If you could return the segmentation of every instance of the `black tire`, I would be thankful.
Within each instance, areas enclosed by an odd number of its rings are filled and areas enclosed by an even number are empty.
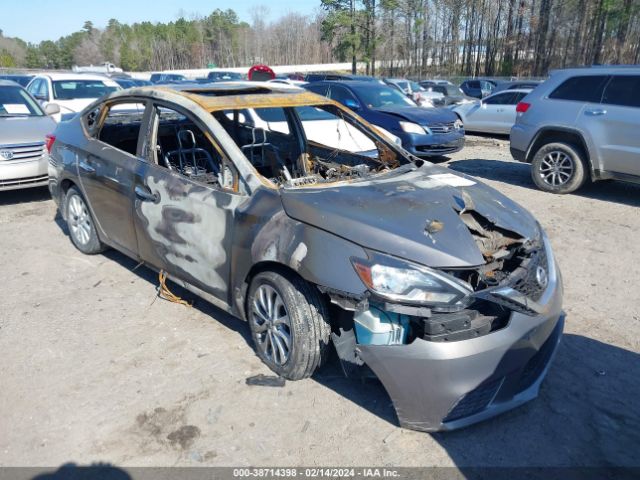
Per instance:
[[[95,227],[95,223],[90,211],[84,198],[80,192],[76,187],[70,187],[65,196],[64,206],[65,210],[65,217],[69,231],[69,235],[74,246],[84,254],[96,254],[104,251],[105,247],[100,241]]]
[[[540,147],[533,158],[531,172],[533,180],[537,187],[544,191],[559,194],[565,194],[573,192],[582,187],[588,179],[588,170],[585,157],[580,148],[569,143],[553,142]]]
[[[271,271],[266,271],[258,274],[252,279],[247,300],[247,316],[257,354],[266,365],[278,375],[289,380],[298,380],[310,377],[323,362],[327,354],[331,330],[328,320],[328,312],[325,302],[317,289],[296,275]],[[260,306],[264,304],[262,294],[270,295],[272,291],[281,299],[282,307],[274,297],[272,315]],[[283,356],[276,345],[285,346],[287,334],[289,339],[288,355]],[[277,319],[283,319],[285,314],[288,322],[286,326]],[[271,345],[271,355],[268,349]]]

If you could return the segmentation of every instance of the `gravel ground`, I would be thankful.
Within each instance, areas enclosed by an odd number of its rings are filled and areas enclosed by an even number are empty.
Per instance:
[[[113,250],[99,256],[83,256],[72,246],[46,190],[0,193],[0,259],[4,276],[0,310],[0,466],[58,466],[64,463],[108,462],[117,466],[228,465],[307,465],[457,466],[462,471],[469,466],[639,466],[640,420],[638,405],[640,394],[640,296],[638,282],[640,275],[640,186],[611,182],[595,184],[572,196],[554,196],[534,189],[527,166],[510,161],[507,141],[471,136],[465,149],[446,162],[450,168],[479,178],[515,199],[536,214],[552,240],[565,280],[566,333],[538,400],[492,420],[457,432],[433,435],[400,429],[387,396],[379,383],[344,379],[335,360],[312,379],[276,387],[246,386],[246,377],[269,372],[251,350],[248,326],[201,300],[191,309],[156,299],[156,275]]]

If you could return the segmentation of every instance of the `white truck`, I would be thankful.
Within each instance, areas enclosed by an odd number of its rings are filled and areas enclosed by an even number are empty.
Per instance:
[[[123,71],[121,68],[117,67],[113,64],[108,62],[105,62],[98,65],[80,66],[73,65],[72,71],[76,73],[122,73]]]

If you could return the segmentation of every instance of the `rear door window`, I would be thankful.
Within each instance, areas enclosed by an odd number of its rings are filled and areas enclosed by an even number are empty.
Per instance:
[[[515,92],[505,92],[507,93],[498,94],[492,97],[485,99],[484,102],[485,104],[494,105],[509,105],[514,104]]]
[[[621,75],[613,77],[606,87],[602,100],[602,103],[613,105],[632,107],[640,107],[640,76],[636,75]]]
[[[591,75],[587,76],[578,76],[567,79],[550,94],[549,98],[555,99],[577,101],[596,103],[600,103],[605,85],[608,79],[607,75]]]
[[[512,100],[512,103],[510,104],[516,105],[525,97],[529,94],[526,92],[517,92]]]
[[[121,103],[110,106],[98,135],[99,140],[131,155],[135,156],[137,152],[137,148],[143,116],[145,109],[145,105],[141,103],[135,103]]]

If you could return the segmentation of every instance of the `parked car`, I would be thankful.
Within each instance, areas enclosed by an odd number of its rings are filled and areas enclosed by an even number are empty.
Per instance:
[[[232,81],[243,80],[246,78],[240,73],[225,71],[212,71],[208,73],[206,78],[209,82],[228,81]]]
[[[409,97],[417,104],[420,106],[430,108],[445,105],[444,96],[442,93],[427,90],[421,86],[416,82],[404,79],[393,79],[385,78],[384,82],[388,85],[397,89]]]
[[[313,142],[324,143],[338,149],[354,152],[362,151],[359,145],[364,145],[368,141],[364,135],[358,131],[349,128],[345,122],[318,108],[309,106],[297,108],[297,115],[301,121],[308,141]],[[289,128],[285,112],[282,108],[265,108],[257,109],[250,108],[237,111],[242,115],[239,122],[246,126],[286,134]],[[400,138],[380,127],[374,127],[389,140],[400,146],[402,145]],[[228,119],[233,119],[234,112],[227,112]],[[276,82],[274,79],[269,82]]]
[[[26,87],[33,77],[34,75],[9,74],[8,74],[0,74],[0,80],[9,80],[14,82],[18,84],[23,87]]]
[[[352,110],[372,124],[383,128],[400,138],[404,148],[417,157],[437,157],[461,150],[464,145],[464,131],[462,123],[453,112],[447,109],[437,108],[422,108],[395,88],[384,85],[378,85],[367,82],[348,82],[316,82],[303,86],[308,90],[339,102]]]
[[[112,80],[116,82],[120,87],[124,89],[129,88],[134,88],[138,86],[138,81],[135,80],[131,78],[119,77],[112,77]],[[151,84],[151,82],[148,83]]]
[[[474,179],[412,157],[339,104],[305,91],[266,83],[256,86],[220,83],[208,89],[155,89],[115,92],[57,128],[51,151],[50,190],[69,228],[70,241],[83,253],[95,254],[110,245],[234,315],[247,320],[259,358],[278,375],[293,381],[311,376],[323,362],[332,341],[342,363],[353,375],[375,372],[389,393],[403,427],[421,430],[455,429],[497,415],[536,397],[563,330],[561,279],[548,239],[538,223],[524,208]],[[366,138],[358,151],[342,150],[319,139],[309,140],[298,112],[309,107],[320,110]],[[288,127],[285,133],[243,124],[240,109],[283,108]]]
[[[433,79],[425,79],[427,80],[422,80],[418,82],[423,88],[426,88],[437,85],[453,85],[453,83],[447,80]]]
[[[165,73],[152,73],[150,77],[150,82],[153,84],[165,84],[184,83],[189,81],[185,76],[181,74]]]
[[[55,130],[55,122],[43,110],[35,99],[22,87],[12,81],[0,80],[0,191],[42,186],[48,185],[48,163],[46,154],[45,143],[49,141],[46,136]],[[49,104],[46,108],[47,113],[53,114],[60,110],[55,104]]]
[[[149,81],[138,79],[127,77],[111,77],[120,87],[125,88],[133,88],[141,86],[148,86],[153,84]]]
[[[438,83],[431,85],[428,83],[420,82],[427,91],[431,91],[439,93],[443,95],[444,103],[445,106],[464,104],[476,101],[476,98],[465,95],[463,91],[459,87],[447,82]]]
[[[483,79],[469,79],[461,83],[460,88],[465,95],[481,99],[491,94],[496,86],[497,82],[492,81]]]
[[[493,94],[481,100],[476,100],[472,103],[466,103],[454,106],[451,110],[456,113],[463,122],[466,131],[500,134],[509,134],[512,126],[515,124],[516,116],[516,105],[526,97],[531,90],[529,89],[521,89],[519,90],[507,90]]]
[[[534,89],[542,83],[542,81],[536,80],[519,80],[517,81],[508,81],[498,82],[494,89],[493,89],[492,93],[497,93],[506,90],[516,90],[527,89],[531,90]]]
[[[117,83],[110,79],[99,75],[58,73],[39,74],[33,78],[26,88],[29,93],[40,102],[45,109],[49,104],[57,104],[60,111],[51,117],[58,122],[65,117],[70,116],[81,110],[96,99],[121,88]]]
[[[311,82],[328,81],[363,81],[370,82],[385,83],[383,81],[375,77],[362,75],[349,74],[327,73],[310,73],[305,76],[305,81],[311,83]]]
[[[512,156],[517,160],[531,163],[532,178],[540,189],[555,193],[569,193],[578,189],[589,180],[613,179],[636,182],[640,180],[640,66],[598,67],[560,70],[553,73],[549,79],[530,93],[517,107],[518,116],[510,135]]]

